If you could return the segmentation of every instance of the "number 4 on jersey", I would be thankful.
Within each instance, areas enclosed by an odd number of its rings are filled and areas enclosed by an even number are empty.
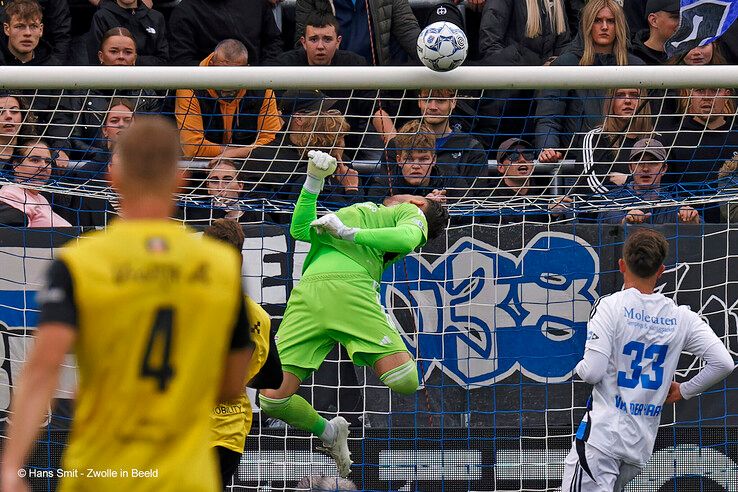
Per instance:
[[[624,371],[619,371],[618,376],[618,386],[632,389],[637,387],[639,383],[646,389],[653,390],[659,389],[663,382],[663,364],[666,358],[668,349],[668,345],[653,344],[646,348],[644,343],[636,341],[630,341],[623,347],[623,355],[634,355],[631,365],[632,372],[630,376]],[[644,358],[652,360],[651,367],[653,378],[648,374],[643,374],[643,370],[642,363]]]
[[[172,344],[174,312],[172,308],[160,308],[157,312],[155,318],[147,344],[141,367],[140,376],[153,378],[157,381],[159,392],[165,392],[169,382],[174,375],[174,369],[170,363],[170,359]]]

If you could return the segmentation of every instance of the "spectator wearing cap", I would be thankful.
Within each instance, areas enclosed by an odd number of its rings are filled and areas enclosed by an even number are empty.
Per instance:
[[[339,49],[343,39],[338,21],[331,13],[312,13],[307,18],[305,32],[300,38],[301,47],[284,53],[272,63],[277,66],[366,66],[366,60],[355,52]],[[381,148],[384,144],[375,138],[373,133],[365,134],[372,114],[372,126],[377,133],[387,135],[388,138],[396,132],[394,125],[386,111],[380,107],[375,110],[374,106],[378,95],[378,91],[347,90],[326,90],[321,92],[335,101],[333,108],[344,114],[352,130],[347,136],[346,141],[347,149],[357,149],[361,147],[374,147]],[[360,157],[371,158],[365,155]]]
[[[102,39],[109,30],[116,27],[124,27],[131,33],[135,41],[137,54],[136,64],[140,66],[147,66],[166,65],[168,61],[169,50],[164,16],[159,12],[148,7],[143,1],[135,0],[103,0],[100,4],[92,19],[90,30],[88,34],[88,58],[91,65],[98,65],[98,51]]]
[[[459,198],[468,192],[468,184],[464,178],[446,175],[436,162],[436,136],[434,131],[419,120],[412,120],[401,127],[398,133],[390,143],[394,162],[389,162],[382,166],[371,176],[367,188],[368,196],[376,198],[380,201],[389,196],[410,194],[420,196],[446,203],[447,198]]]
[[[539,66],[551,61],[562,52],[569,42],[570,38],[565,2],[561,0],[544,1],[538,0],[496,0],[486,2],[482,14],[480,29],[480,52],[485,60],[494,65],[524,65]]]
[[[412,60],[417,59],[417,41],[420,31],[418,22],[407,0],[368,0],[364,1],[342,0],[297,0],[295,16],[296,26],[296,34],[299,38],[304,35],[308,17],[315,13],[331,13],[338,19],[344,38],[344,49],[359,54],[371,65],[390,65],[392,61],[390,39],[394,39]]]
[[[252,65],[260,65],[269,60],[277,57],[282,51],[282,38],[273,13],[273,0],[186,0],[178,4],[171,13],[168,23],[170,61],[172,65],[196,66],[211,53],[220,42],[226,39],[236,39],[247,47]]]
[[[600,214],[599,221],[606,223],[635,224],[700,223],[699,213],[693,207],[673,205],[674,197],[662,189],[661,182],[667,168],[667,150],[660,141],[652,139],[641,139],[635,144],[630,156],[631,181],[604,196],[603,204],[609,208]]]
[[[665,43],[677,30],[680,20],[680,0],[647,0],[646,5],[646,16],[648,28],[636,33],[631,51],[648,65],[661,65],[666,63],[668,59],[665,50]]]
[[[263,199],[269,201],[286,201],[297,200],[307,167],[307,152],[314,149],[328,152],[337,159],[338,165],[334,174],[328,178],[319,200],[320,205],[330,209],[335,209],[360,200],[362,196],[358,173],[344,161],[345,139],[349,126],[342,114],[333,108],[335,102],[318,91],[286,91],[279,100],[279,109],[287,121],[286,130],[278,133],[271,143],[254,149],[241,170],[244,197],[248,199]],[[269,218],[276,223],[289,223],[290,215],[275,215]]]
[[[283,125],[278,111],[276,97],[271,89],[262,90],[180,89],[177,93],[175,113],[180,133],[184,156],[192,158],[198,157],[242,159],[247,157],[255,147],[271,142]],[[234,39],[228,39],[218,44],[214,52],[201,62],[200,66],[248,66],[249,54],[243,43]]]
[[[567,205],[571,200],[551,197],[550,180],[534,175],[535,167],[535,154],[533,145],[528,141],[518,138],[510,138],[501,143],[496,155],[499,180],[494,186],[491,193],[491,200],[499,206],[499,214],[484,219],[485,222],[497,222],[501,224],[507,224],[517,222],[531,222],[546,223],[563,217],[567,212]]]

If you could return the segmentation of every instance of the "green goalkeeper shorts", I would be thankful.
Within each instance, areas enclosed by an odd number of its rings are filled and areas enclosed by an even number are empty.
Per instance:
[[[375,362],[385,356],[400,352],[408,352],[403,340],[380,303],[377,284],[368,274],[354,273],[330,273],[303,277],[291,293],[284,316],[277,334],[277,348],[284,369],[303,380],[319,367],[337,342],[345,347],[354,363],[361,366],[373,366]]]

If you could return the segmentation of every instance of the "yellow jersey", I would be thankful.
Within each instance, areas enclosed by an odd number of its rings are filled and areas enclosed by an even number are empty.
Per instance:
[[[251,403],[245,392],[237,399],[217,404],[211,412],[211,438],[212,446],[219,446],[238,453],[243,453],[246,438],[251,428],[253,416]],[[254,378],[264,365],[269,354],[270,342],[270,319],[265,310],[250,298],[246,296],[246,311],[250,326],[251,338],[255,345],[253,353],[245,379],[244,385]]]
[[[60,491],[192,491],[213,492],[221,490],[216,456],[209,442],[209,416],[220,389],[228,350],[249,346],[240,274],[240,260],[235,250],[215,240],[199,237],[180,225],[164,220],[115,221],[106,231],[94,232],[59,253],[52,270],[67,271],[72,301],[63,309],[77,331],[75,346],[80,378],[76,409],[69,444],[63,456],[63,468],[70,476],[62,479]],[[48,305],[65,297],[52,279],[45,292],[39,293]],[[41,321],[53,321],[52,308],[42,306]]]

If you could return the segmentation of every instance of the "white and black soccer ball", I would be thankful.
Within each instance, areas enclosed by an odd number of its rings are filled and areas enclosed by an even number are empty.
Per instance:
[[[444,21],[440,21],[429,25],[422,30],[417,41],[417,50],[419,58],[424,65],[435,71],[450,71],[463,63],[467,56],[468,44],[464,31],[454,24]]]

